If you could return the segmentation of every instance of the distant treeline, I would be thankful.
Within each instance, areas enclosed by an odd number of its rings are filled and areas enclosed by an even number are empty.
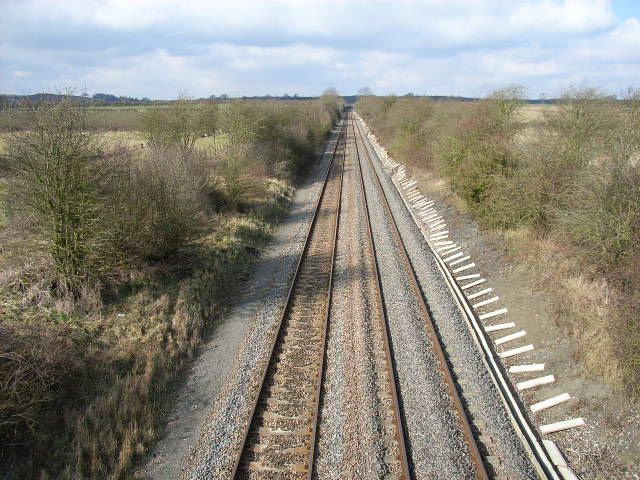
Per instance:
[[[97,93],[91,96],[87,95],[75,95],[43,93],[28,95],[20,95],[0,94],[0,109],[4,109],[25,102],[33,103],[44,102],[69,101],[81,103],[89,103],[95,106],[132,106],[155,105],[166,105],[174,102],[177,100],[152,100],[146,97],[139,98],[101,93]],[[305,101],[318,99],[320,96],[301,96],[295,95],[291,96],[286,94],[282,96],[273,96],[269,95],[257,96],[247,96],[237,97],[238,99],[249,100],[271,100],[294,101]],[[237,98],[224,94],[218,96],[214,95],[204,98],[193,99],[196,101],[213,101],[222,102]],[[355,95],[350,97],[344,97],[345,101],[355,102],[357,98]]]
[[[38,93],[30,95],[14,95],[0,94],[0,108],[3,109],[24,102],[36,103],[41,102],[73,101],[81,103],[89,103],[99,105],[130,105],[151,104],[155,102],[148,98],[137,98],[122,96],[116,96],[111,94],[97,93],[92,96],[86,95],[53,94],[49,93]]]
[[[176,100],[152,100],[145,97],[139,98],[102,93],[97,93],[91,96],[87,95],[76,95],[41,93],[29,95],[20,95],[0,94],[0,111],[25,101],[29,102],[58,101],[71,99],[78,102],[88,102],[96,106],[129,106],[152,105],[162,105],[171,103]],[[237,98],[248,100],[305,101],[320,98],[317,96],[300,96],[296,94],[292,95],[274,96],[269,95],[233,97],[225,94],[194,99],[198,101],[225,101]],[[411,92],[399,97],[425,98],[436,101],[451,101],[474,102],[482,100],[482,98],[444,95],[416,95]],[[525,102],[531,104],[551,104],[558,103],[562,99],[550,98],[548,99],[526,99]],[[361,97],[357,95],[342,95],[342,99],[349,104],[353,104]],[[615,100],[615,95],[609,98]]]

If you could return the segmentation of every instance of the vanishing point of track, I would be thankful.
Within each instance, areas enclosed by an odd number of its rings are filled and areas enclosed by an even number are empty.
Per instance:
[[[242,447],[237,454],[234,473],[235,479],[282,478],[312,478],[321,399],[323,373],[331,307],[334,265],[338,238],[346,145],[349,137],[354,141],[359,175],[359,187],[363,191],[370,262],[373,270],[376,296],[373,300],[381,314],[378,319],[383,341],[380,346],[381,384],[379,388],[384,390],[383,396],[389,400],[389,414],[395,458],[387,459],[394,478],[410,479],[411,475],[405,444],[405,437],[385,314],[380,273],[378,268],[361,162],[365,157],[372,162],[361,133],[348,111],[341,127],[305,243],[280,320],[279,330],[271,347],[271,355],[263,373],[261,387],[254,401],[250,420],[247,424]],[[394,240],[423,318],[426,331],[432,342],[438,361],[438,366],[447,386],[464,438],[478,478],[488,478],[465,413],[410,261],[376,173],[376,188],[382,193],[387,219],[394,233]]]

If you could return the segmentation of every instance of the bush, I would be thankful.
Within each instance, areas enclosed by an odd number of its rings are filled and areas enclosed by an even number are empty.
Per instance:
[[[330,115],[334,120],[340,117],[342,110],[344,106],[344,101],[339,95],[337,91],[334,87],[328,87],[321,95],[319,100],[322,106]]]
[[[628,262],[633,262],[633,257],[638,255],[640,232],[640,165],[629,163],[627,158],[614,157],[602,162],[589,165],[582,170],[580,176],[574,180],[564,203],[568,206],[557,211],[558,225],[584,253],[590,261],[598,265],[602,272],[612,271]]]
[[[206,191],[208,184],[205,160],[193,152],[185,155],[182,150],[163,146],[154,146],[138,156],[123,156],[119,164],[120,175],[113,188],[112,217],[114,246],[128,257],[132,255],[146,259],[161,259],[175,253],[186,244],[200,235],[208,213],[206,198]]]
[[[9,138],[8,153],[13,179],[11,186],[10,203],[15,212],[19,212],[36,232],[53,260],[54,267],[52,287],[59,294],[77,296],[86,285],[98,281],[108,262],[100,226],[101,212],[104,206],[104,191],[111,178],[111,171],[100,144],[93,135],[85,131],[87,121],[86,109],[72,104],[70,100],[65,99],[57,103],[40,103],[20,112],[29,116],[30,129],[13,133]]]
[[[263,163],[257,159],[251,157],[248,151],[248,146],[241,144],[230,144],[222,154],[217,164],[217,171],[220,177],[221,188],[224,193],[226,207],[232,210],[242,210],[247,204],[251,203],[251,199],[261,196],[264,191],[263,186],[260,181],[266,174],[265,167]]]
[[[218,121],[222,129],[230,135],[229,146],[220,154],[230,157],[221,161],[223,175],[230,180],[233,175],[241,181],[239,172],[247,167],[245,158],[251,158],[251,175],[266,175],[281,179],[294,180],[310,166],[316,157],[317,150],[323,143],[328,130],[339,114],[343,100],[335,96],[329,96],[313,102],[295,102],[288,104],[273,101],[261,102],[242,100],[234,101],[224,104],[220,109]],[[250,179],[243,177],[243,183]],[[231,187],[232,181],[226,184]]]
[[[182,97],[165,107],[152,108],[144,111],[141,115],[141,133],[150,146],[157,148],[176,148],[185,156],[192,153],[197,140],[204,131],[211,128],[215,129],[215,106],[211,104],[202,104],[191,100],[186,97]]]
[[[517,216],[497,218],[492,215],[495,211],[493,204],[498,203],[503,205],[509,203],[512,197],[510,188],[503,188],[510,183],[507,179],[513,176],[521,161],[511,142],[520,129],[517,118],[522,96],[521,90],[515,87],[493,93],[486,99],[472,106],[468,115],[463,118],[452,132],[441,156],[441,166],[450,180],[453,190],[469,203],[484,220],[489,223],[496,221],[502,224],[516,220]]]

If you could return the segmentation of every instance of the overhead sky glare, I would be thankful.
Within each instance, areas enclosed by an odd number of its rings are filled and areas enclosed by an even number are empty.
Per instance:
[[[567,86],[589,85],[617,95],[630,86],[638,87],[640,76],[640,2],[595,0],[462,0],[388,1],[221,1],[118,0],[30,1],[0,0],[0,93],[54,92],[70,87],[88,91],[151,98],[175,98],[180,91],[199,98],[214,95],[316,95],[330,85],[347,95],[367,85],[377,94],[413,92],[417,94],[479,96],[509,84],[523,84],[531,98],[556,95]]]

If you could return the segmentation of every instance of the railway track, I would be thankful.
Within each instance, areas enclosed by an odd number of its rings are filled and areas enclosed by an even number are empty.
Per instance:
[[[363,135],[355,121],[351,120],[353,130],[356,143],[361,182],[364,190],[364,177],[361,164],[362,160],[360,153],[362,151],[374,174],[376,187],[382,197],[387,220],[393,232],[393,239],[401,258],[402,266],[410,283],[415,299],[419,306],[426,332],[435,351],[438,361],[438,367],[444,379],[462,431],[467,449],[467,453],[471,459],[478,479],[488,479],[489,477],[486,470],[466,413],[459,395],[451,372],[447,363],[445,355],[431,317],[419,286],[415,271],[412,266],[405,246],[392,213],[387,199],[372,161],[369,151],[364,144]],[[371,221],[368,217],[369,228],[371,228]]]
[[[326,369],[324,377],[318,451],[314,465],[314,478],[372,478],[405,479],[410,477],[396,387],[395,375],[388,336],[386,320],[365,198],[358,163],[353,126],[347,113],[347,146],[342,206],[335,271],[334,295],[331,311]]]
[[[344,121],[312,223],[281,320],[280,327],[255,405],[233,476],[238,479],[269,478],[312,478],[313,464],[329,314],[331,306],[333,268],[335,257],[346,152],[347,136],[355,143],[356,131],[348,117]],[[378,339],[375,360],[382,431],[387,454],[383,459],[389,479],[409,479],[410,477],[383,306],[369,220],[367,216],[369,250],[366,255],[374,274],[376,315],[374,320]]]
[[[390,428],[393,432],[397,457],[393,461],[393,465],[398,472],[398,478],[411,479],[410,468],[404,434],[404,430],[396,383],[397,383],[394,369],[387,322],[384,307],[381,279],[376,258],[376,253],[371,224],[371,220],[358,151],[357,132],[355,128],[355,123],[348,111],[346,119],[347,125],[351,127],[353,139],[353,145],[357,167],[358,185],[363,197],[368,249],[366,255],[373,271],[373,280],[375,292],[374,300],[379,314],[376,319],[378,324],[378,329],[382,340],[380,360],[384,366],[385,372],[383,381],[387,400],[390,404],[388,409]]]
[[[345,127],[343,123],[325,180],[281,318],[279,330],[272,346],[270,359],[265,369],[259,395],[256,399],[241,451],[236,460],[234,478],[272,478],[277,475],[287,475],[292,478],[310,478],[314,452],[321,380],[324,361],[327,325],[331,294],[332,275],[340,210],[345,143]]]
[[[362,162],[368,162],[374,181],[374,187],[382,199],[385,221],[389,226],[402,268],[410,284],[411,300],[418,305],[421,320],[437,361],[437,368],[443,380],[464,445],[454,454],[468,457],[476,479],[489,478],[468,418],[406,249],[359,126],[348,111],[343,122],[305,243],[280,320],[279,329],[271,347],[271,355],[263,373],[261,385],[243,437],[242,448],[238,450],[232,477],[238,479],[264,479],[268,478],[309,479],[314,476],[314,461],[317,455],[316,448],[327,340],[331,312],[335,262],[341,213],[343,181],[349,143],[355,177],[353,184],[362,192],[365,216],[358,221],[365,222],[367,250],[364,254],[371,275],[366,280],[372,284],[367,291],[374,294],[368,299],[375,307],[370,319],[375,353],[373,362],[380,422],[379,434],[386,453],[380,461],[384,463],[385,479],[415,479],[416,474],[405,427],[406,417],[414,414],[404,410],[401,392],[398,387],[383,287],[369,207],[371,200],[365,184]]]

